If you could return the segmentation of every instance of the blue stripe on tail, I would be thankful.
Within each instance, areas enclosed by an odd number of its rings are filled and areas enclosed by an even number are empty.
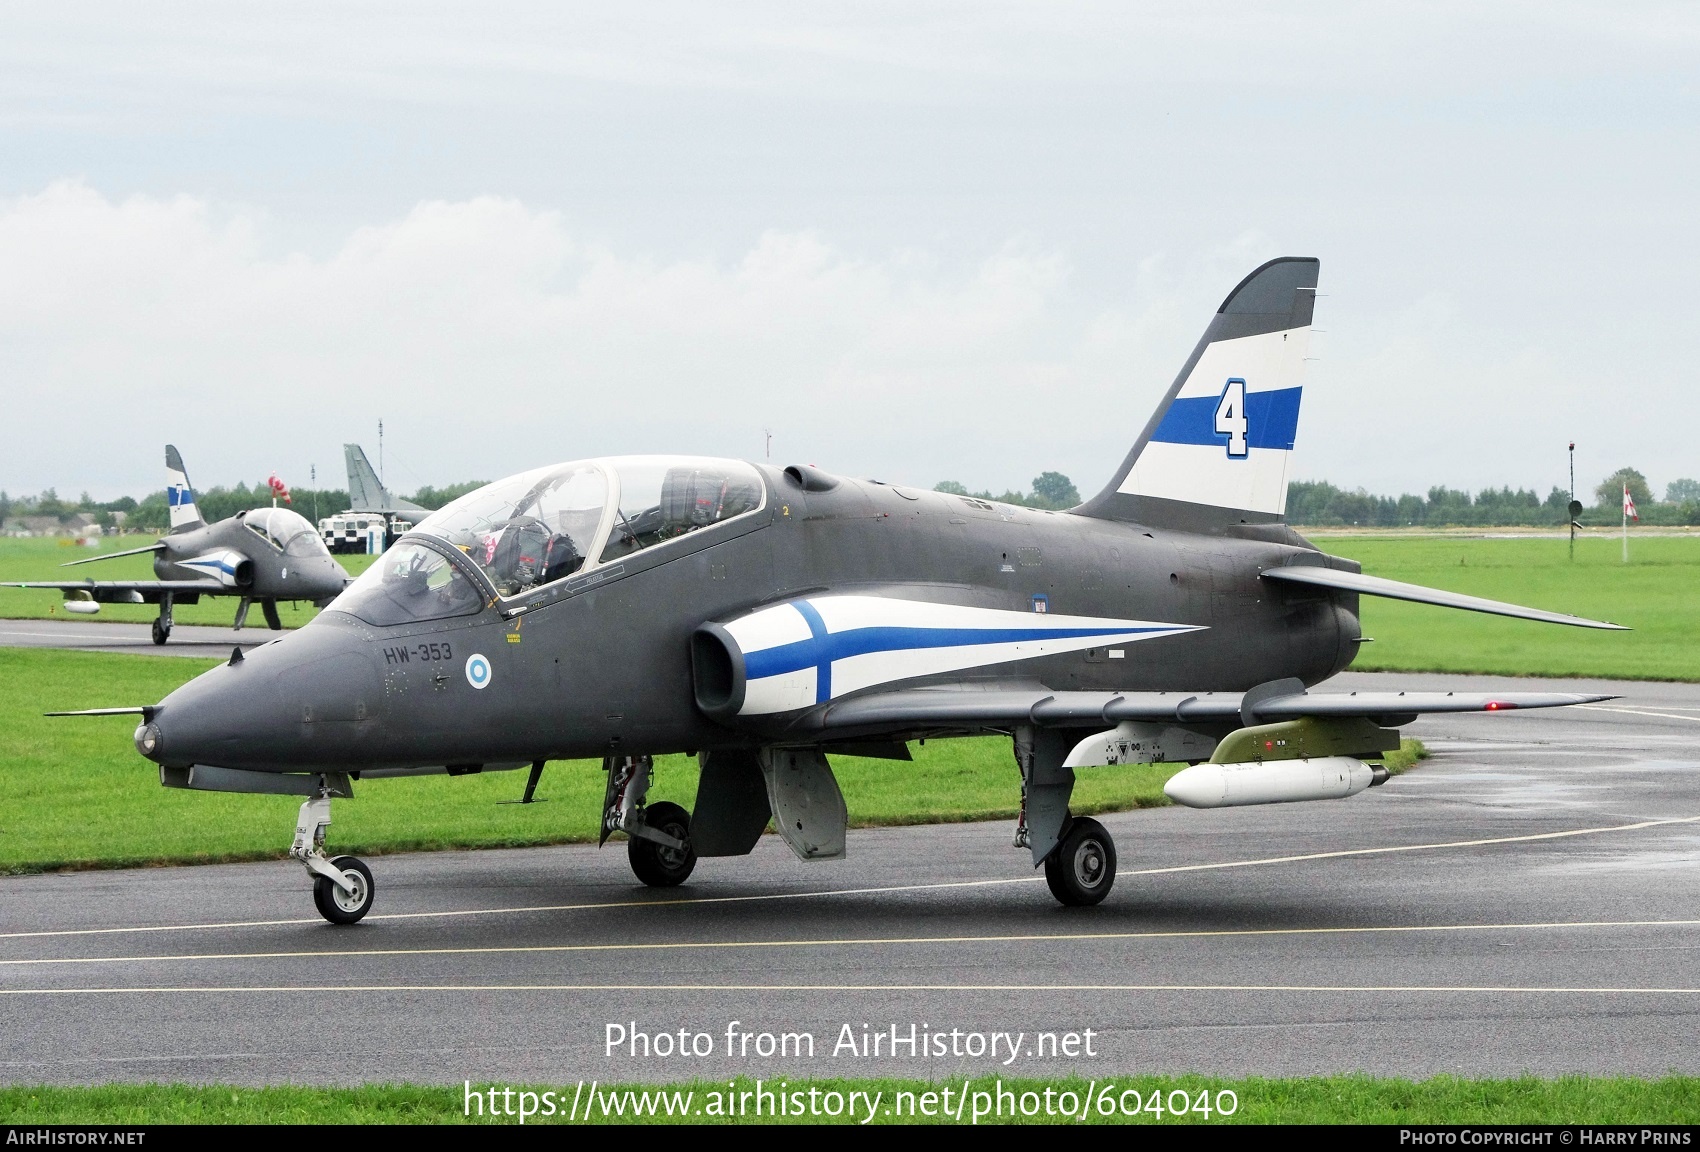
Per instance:
[[[1302,387],[1289,388],[1246,393],[1247,443],[1252,448],[1292,450],[1296,439]],[[1151,438],[1154,441],[1178,444],[1217,446],[1228,444],[1228,435],[1215,432],[1215,415],[1221,398],[1209,396],[1174,399]]]

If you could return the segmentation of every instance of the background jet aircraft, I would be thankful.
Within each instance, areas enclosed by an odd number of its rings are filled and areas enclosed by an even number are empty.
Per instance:
[[[166,456],[170,533],[150,546],[70,562],[66,567],[153,552],[156,580],[24,582],[6,586],[63,590],[68,611],[87,614],[98,612],[100,603],[159,604],[159,615],[151,627],[154,644],[164,645],[172,630],[174,605],[197,603],[201,596],[237,596],[234,628],[243,628],[250,605],[258,601],[270,629],[281,629],[277,602],[305,600],[323,605],[339,594],[351,579],[328,552],[312,524],[291,510],[273,507],[250,510],[211,525],[203,522],[177,448],[167,445]]]
[[[1102,825],[1068,812],[1075,771],[1120,762],[1190,762],[1166,787],[1177,802],[1198,807],[1347,797],[1387,779],[1370,761],[1399,745],[1397,728],[1422,713],[1556,706],[1609,698],[1571,694],[1309,693],[1306,688],[1348,667],[1360,647],[1358,596],[1366,594],[1587,627],[1617,626],[1379,579],[1315,548],[1282,521],[1319,262],[1284,258],[1260,267],[1231,292],[1113,479],[1095,498],[1063,514],[839,477],[814,469],[684,457],[600,458],[541,468],[480,488],[422,521],[307,627],[204,674],[153,706],[96,711],[140,713],[135,743],[171,787],[305,795],[291,852],[313,874],[316,905],[332,922],[355,922],[372,906],[372,876],[364,862],[323,852],[332,796],[351,796],[355,779],[515,768],[573,756],[604,759],[603,835],[624,831],[634,872],[652,886],[682,883],[699,857],[748,854],[769,822],[804,861],[843,856],[847,813],[828,754],[886,755],[902,773],[908,739],[998,733],[1011,738],[1022,804],[1014,835],[1065,905],[1102,901],[1116,877],[1115,847]],[[699,752],[702,773],[693,811],[646,800],[653,754]]]
[[[391,493],[382,483],[359,444],[345,444],[345,460],[351,505],[348,511],[330,516],[321,521],[319,527],[327,545],[334,552],[366,551],[367,533],[381,519],[384,530],[382,545],[386,549],[404,531],[430,514],[428,509]]]
[[[357,444],[345,444],[345,460],[351,504],[350,511],[389,515],[404,514],[415,520],[430,514],[428,510],[417,504],[394,495],[385,487],[370,463],[362,447]]]

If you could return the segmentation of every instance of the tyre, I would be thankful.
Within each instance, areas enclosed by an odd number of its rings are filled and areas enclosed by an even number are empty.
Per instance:
[[[1100,903],[1112,888],[1116,872],[1116,854],[1111,836],[1097,821],[1087,818],[1072,819],[1058,845],[1045,860],[1045,873],[1048,886],[1057,900],[1067,906],[1090,906]]]
[[[314,901],[321,915],[329,922],[340,925],[354,924],[364,917],[372,906],[375,893],[372,875],[365,862],[350,856],[341,856],[329,860],[332,866],[353,882],[353,892],[346,892],[324,876],[314,876]]]
[[[662,802],[647,807],[646,825],[686,843],[684,849],[673,849],[649,840],[634,838],[628,839],[628,858],[634,874],[646,885],[657,887],[670,887],[683,883],[693,871],[697,858],[689,843],[689,814],[679,805],[669,802]]]
[[[151,635],[154,644],[163,646],[166,643],[169,636],[169,629],[164,627],[157,618],[152,622]]]

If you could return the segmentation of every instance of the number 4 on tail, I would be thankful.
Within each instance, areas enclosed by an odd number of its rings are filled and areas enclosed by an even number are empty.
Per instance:
[[[1218,435],[1228,435],[1227,454],[1231,457],[1246,457],[1248,453],[1247,431],[1248,423],[1245,411],[1245,383],[1243,379],[1235,378],[1228,381],[1215,412],[1214,430]]]

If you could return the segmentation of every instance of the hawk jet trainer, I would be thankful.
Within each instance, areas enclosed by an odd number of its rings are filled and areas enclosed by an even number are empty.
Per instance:
[[[152,706],[94,711],[140,713],[134,742],[168,787],[303,795],[291,854],[311,872],[318,910],[333,923],[358,921],[373,904],[372,872],[359,859],[325,854],[332,798],[352,796],[360,780],[531,767],[532,786],[547,760],[600,757],[606,774],[601,839],[623,832],[633,872],[647,885],[679,885],[700,857],[748,854],[770,823],[802,861],[845,855],[847,810],[830,762],[834,753],[884,757],[903,773],[911,739],[996,734],[1011,740],[1020,811],[1013,835],[1064,905],[1097,904],[1116,878],[1116,848],[1103,826],[1068,810],[1076,774],[1124,762],[1187,763],[1165,788],[1179,804],[1202,807],[1346,798],[1388,779],[1374,762],[1399,745],[1398,727],[1425,713],[1548,707],[1610,698],[1566,693],[1309,692],[1352,662],[1360,647],[1359,598],[1365,594],[1594,629],[1618,626],[1381,579],[1311,545],[1283,520],[1319,262],[1281,258],[1258,268],[1230,293],[1119,469],[1098,496],[1060,513],[834,475],[816,468],[665,455],[587,459],[534,469],[479,489],[423,519],[309,625],[205,673]],[[653,755],[679,752],[698,755],[701,779],[692,811],[647,799]]]
[[[102,603],[157,604],[160,612],[151,627],[154,644],[165,645],[172,629],[174,605],[197,603],[202,596],[238,598],[233,628],[243,629],[250,606],[259,602],[269,629],[283,628],[276,608],[279,601],[311,601],[322,606],[340,594],[351,579],[329,553],[313,525],[293,511],[277,507],[252,509],[208,526],[202,519],[177,448],[166,446],[167,489],[170,533],[149,546],[69,562],[68,566],[98,562],[122,556],[152,554],[156,580],[95,580],[12,583],[9,587],[58,589],[64,593],[67,612],[93,615]]]

